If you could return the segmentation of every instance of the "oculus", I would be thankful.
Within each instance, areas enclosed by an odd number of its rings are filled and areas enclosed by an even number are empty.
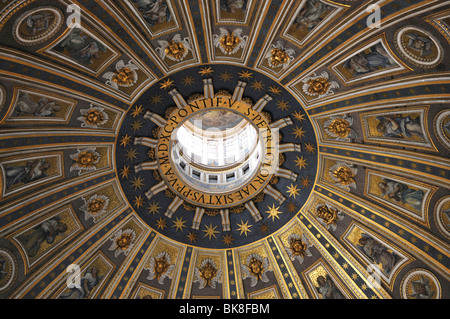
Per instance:
[[[175,194],[194,205],[199,205],[206,208],[222,208],[234,206],[247,201],[261,192],[269,182],[278,162],[277,158],[274,153],[277,139],[273,137],[273,133],[267,120],[260,114],[245,103],[240,101],[235,101],[229,98],[212,98],[198,100],[189,104],[185,107],[173,112],[166,123],[161,129],[158,141],[157,152],[158,169],[166,184]],[[194,146],[186,146],[188,142],[183,136],[187,130],[183,129],[184,125],[188,126],[203,119],[207,119],[207,123],[212,124],[222,114],[223,121],[221,128],[238,121],[238,131],[247,130],[249,135],[257,128],[259,133],[259,153],[239,153],[244,156],[234,160],[230,164],[218,161],[219,155],[218,138],[213,138],[214,134],[203,129],[201,133],[211,138],[210,149],[206,143],[206,150],[202,150],[204,156],[192,156],[190,163],[184,163],[193,165],[190,169],[194,174],[189,177],[185,172],[181,160],[190,158],[182,156]],[[220,193],[215,189],[207,185],[216,184],[213,180],[205,178],[209,169],[222,169],[235,170],[237,165],[244,168],[247,164],[251,165],[249,169],[248,178],[235,182],[237,175],[226,177],[223,182],[234,182],[220,188]],[[201,116],[192,118],[193,115],[206,109],[225,113],[205,113],[200,112]],[[177,148],[177,143],[181,143],[185,147]],[[192,144],[198,148],[202,144]],[[248,145],[247,149],[251,150],[252,145]],[[232,153],[238,151],[231,149]],[[186,122],[190,117],[191,121]],[[226,151],[226,147],[221,149]],[[197,182],[193,181],[197,178]]]

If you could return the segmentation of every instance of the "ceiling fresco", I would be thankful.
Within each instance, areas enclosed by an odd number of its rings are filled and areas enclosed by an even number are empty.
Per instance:
[[[121,1],[9,0],[0,2],[0,299],[450,299],[449,253],[450,225],[450,59],[450,1],[270,0],[125,0]],[[206,190],[183,178],[172,145],[174,133],[182,124],[203,116],[208,127],[231,128],[244,119],[257,130],[261,144],[260,167],[245,177],[234,175],[236,188],[210,184]],[[72,273],[79,273],[81,286],[68,285]]]

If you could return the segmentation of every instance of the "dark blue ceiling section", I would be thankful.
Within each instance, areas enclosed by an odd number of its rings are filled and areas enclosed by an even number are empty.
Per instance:
[[[203,94],[203,78],[212,77],[215,91],[226,90],[232,94],[239,79],[248,82],[243,96],[250,98],[255,102],[267,93],[272,95],[273,99],[263,110],[269,113],[273,121],[290,116],[294,124],[281,129],[282,139],[281,143],[295,143],[304,146],[307,142],[317,148],[317,143],[313,127],[306,115],[303,121],[296,120],[292,113],[306,113],[296,99],[274,81],[262,74],[243,67],[227,65],[204,65],[187,69],[166,77],[146,91],[142,95],[130,109],[122,124],[117,140],[116,151],[117,167],[119,174],[123,168],[128,166],[131,170],[130,177],[124,178],[119,176],[123,191],[132,205],[138,197],[145,198],[145,203],[140,207],[133,207],[146,223],[156,231],[181,243],[210,248],[228,248],[240,246],[254,242],[269,235],[282,227],[293,218],[309,197],[315,179],[317,168],[317,153],[304,151],[300,153],[288,152],[284,154],[286,161],[280,166],[299,175],[295,182],[282,178],[272,186],[288,198],[281,205],[269,196],[265,194],[264,201],[255,203],[264,219],[256,223],[248,210],[238,214],[230,214],[231,231],[223,233],[220,216],[204,216],[199,230],[191,229],[194,213],[181,206],[170,219],[163,215],[172,200],[163,190],[148,201],[144,193],[159,182],[155,178],[152,171],[145,171],[135,174],[133,168],[136,164],[149,161],[148,147],[129,144],[125,146],[120,144],[123,136],[144,136],[155,138],[152,132],[156,125],[143,117],[145,111],[138,116],[133,116],[132,111],[141,104],[145,110],[151,110],[164,118],[166,108],[176,106],[167,90],[161,89],[161,84],[167,81],[173,81],[171,88],[176,88],[186,100],[194,94]],[[298,185],[299,195],[291,198],[287,191],[292,185]],[[303,169],[296,166],[296,159],[301,156],[306,160],[307,166]],[[248,222],[251,230],[245,234],[238,231],[239,225]],[[273,206],[280,211],[278,218],[269,218],[268,212]],[[178,230],[172,225],[177,218],[185,221],[184,228]],[[213,237],[205,236],[205,231],[210,226],[218,232]],[[145,183],[139,188],[133,186],[134,178],[141,178]],[[294,134],[294,128],[301,128],[306,134],[300,138]],[[149,207],[154,204],[160,207],[157,213],[149,213]],[[231,236],[233,240],[232,244],[226,244],[223,240],[225,236]],[[305,186],[301,185],[300,179],[306,179],[311,182]],[[270,92],[271,88],[277,88],[281,91],[277,95]],[[189,233],[196,234],[196,241],[190,241]],[[242,78],[243,70],[252,76],[248,78]],[[136,130],[134,123],[141,121],[140,128]],[[211,72],[203,75],[204,71],[209,68]],[[134,152],[136,156],[130,156],[130,152]],[[287,104],[288,108],[279,106]],[[294,210],[287,208],[294,206]]]

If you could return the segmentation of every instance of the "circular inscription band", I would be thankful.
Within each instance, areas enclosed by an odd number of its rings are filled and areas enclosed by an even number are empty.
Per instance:
[[[168,120],[160,131],[156,152],[159,172],[169,189],[183,199],[195,205],[207,208],[220,209],[226,208],[242,204],[246,202],[263,191],[278,167],[278,129],[271,129],[270,125],[267,119],[261,114],[242,101],[235,101],[229,98],[223,97],[200,99],[188,104],[184,107],[176,110],[170,115]],[[238,113],[256,128],[258,132],[261,145],[261,158],[259,166],[255,171],[249,181],[237,189],[230,190],[224,189],[207,191],[196,189],[186,183],[178,172],[177,164],[173,163],[171,154],[173,142],[176,138],[176,131],[183,123],[197,112],[203,111],[207,109],[224,109]]]

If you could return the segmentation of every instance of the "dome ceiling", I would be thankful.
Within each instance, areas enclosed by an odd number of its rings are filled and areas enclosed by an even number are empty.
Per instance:
[[[212,298],[346,299],[449,298],[450,183],[449,178],[450,125],[448,60],[445,55],[450,49],[450,1],[385,1],[378,8],[373,2],[312,0],[293,1],[217,0],[137,0],[109,1],[17,0],[0,2],[0,299],[47,298],[137,299]],[[227,170],[209,164],[210,174],[198,173],[206,188],[194,187],[195,163],[181,164],[172,144],[172,133],[188,119],[197,117],[206,110],[221,110],[206,117],[208,127],[235,127],[237,114],[257,129],[261,147],[256,170],[238,164]],[[68,277],[78,270],[88,289],[68,288]]]

